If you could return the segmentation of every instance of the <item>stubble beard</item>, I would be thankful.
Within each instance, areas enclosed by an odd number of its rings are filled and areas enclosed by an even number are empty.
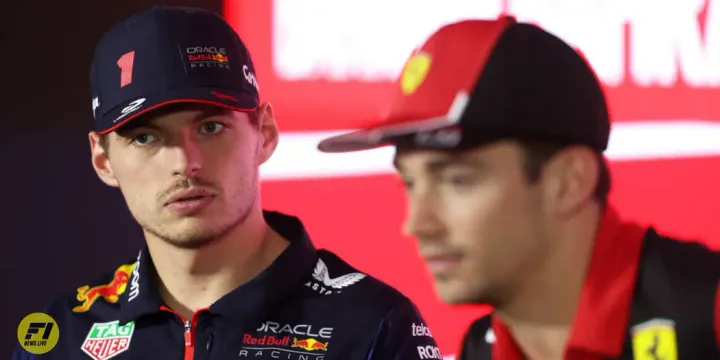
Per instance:
[[[169,229],[145,227],[145,231],[153,235],[166,243],[178,248],[187,249],[199,249],[207,246],[223,238],[234,229],[243,224],[252,213],[254,200],[247,204],[231,222],[227,223],[221,224],[213,228],[203,229],[198,228],[180,233],[174,233]]]
[[[240,187],[239,194],[230,199],[230,202],[236,204],[241,201],[241,206],[231,209],[232,216],[229,220],[219,224],[204,228],[198,227],[181,231],[173,231],[172,227],[159,225],[145,224],[142,226],[145,231],[171,246],[182,249],[199,249],[210,245],[222,239],[229,233],[246,222],[247,219],[252,215],[258,196],[257,173],[250,181]]]

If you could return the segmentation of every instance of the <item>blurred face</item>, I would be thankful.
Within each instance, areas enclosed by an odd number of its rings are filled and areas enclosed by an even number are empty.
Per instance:
[[[449,303],[481,303],[495,305],[512,295],[513,288],[527,272],[532,270],[544,255],[546,247],[542,237],[543,209],[540,185],[527,182],[523,167],[524,155],[521,148],[515,142],[503,141],[460,153],[414,150],[398,153],[394,162],[407,186],[408,208],[404,230],[418,239],[420,252],[434,276],[437,290],[442,299]]]
[[[109,185],[119,187],[133,216],[146,232],[178,247],[198,248],[223,235],[244,221],[258,202],[258,166],[270,157],[277,143],[277,132],[269,105],[258,110],[259,124],[253,123],[247,113],[236,112],[212,106],[183,104],[179,106],[168,106],[134,120],[119,130],[108,135],[106,147],[100,146],[98,134],[90,133],[90,140],[94,167],[102,180]]]

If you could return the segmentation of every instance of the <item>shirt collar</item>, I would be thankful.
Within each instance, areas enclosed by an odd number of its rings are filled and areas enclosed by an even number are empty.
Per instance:
[[[269,226],[291,243],[271,265],[250,281],[238,287],[221,298],[208,309],[212,313],[246,321],[250,317],[262,316],[269,308],[289,295],[299,287],[313,270],[318,258],[316,251],[302,223],[297,218],[279,213],[266,211],[264,217]],[[157,313],[163,304],[158,291],[157,274],[146,246],[139,254],[125,292],[120,297],[120,322],[126,323],[146,315]]]
[[[647,230],[633,223],[622,222],[616,210],[609,205],[603,214],[596,237],[586,279],[582,289],[576,314],[566,352],[576,350],[610,356],[618,356],[622,351],[639,263],[644,236]],[[505,324],[495,315],[493,321],[493,330],[497,339],[493,351],[493,359],[522,359],[522,355]]]
[[[611,356],[617,356],[622,352],[634,290],[642,247],[647,229],[634,223],[622,222],[616,210],[608,206],[601,222],[595,243],[593,253],[580,298],[568,347]]]

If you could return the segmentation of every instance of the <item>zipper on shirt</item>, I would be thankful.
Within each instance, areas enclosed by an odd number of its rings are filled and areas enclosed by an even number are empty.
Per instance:
[[[200,314],[208,308],[198,309],[192,316],[191,320],[185,319],[182,315],[166,306],[162,306],[161,310],[170,312],[174,314],[179,317],[182,321],[184,325],[184,339],[185,343],[184,350],[184,360],[194,360],[194,339],[195,331]]]
[[[193,358],[194,349],[193,342],[193,325],[190,320],[185,320],[184,328],[185,330],[184,334],[185,344],[185,360],[189,360]],[[188,352],[191,354],[188,356]]]

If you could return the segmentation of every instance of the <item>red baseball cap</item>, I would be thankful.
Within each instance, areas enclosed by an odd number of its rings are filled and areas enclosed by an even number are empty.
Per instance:
[[[503,16],[496,20],[467,20],[443,26],[430,36],[424,44],[413,52],[396,82],[394,96],[381,121],[360,130],[324,139],[317,147],[324,152],[348,152],[404,143],[420,148],[446,149],[478,146],[494,140],[519,137],[558,141],[569,144],[583,144],[599,151],[606,150],[610,131],[610,122],[605,98],[599,81],[585,59],[564,41],[534,25],[516,22],[513,17]]]

